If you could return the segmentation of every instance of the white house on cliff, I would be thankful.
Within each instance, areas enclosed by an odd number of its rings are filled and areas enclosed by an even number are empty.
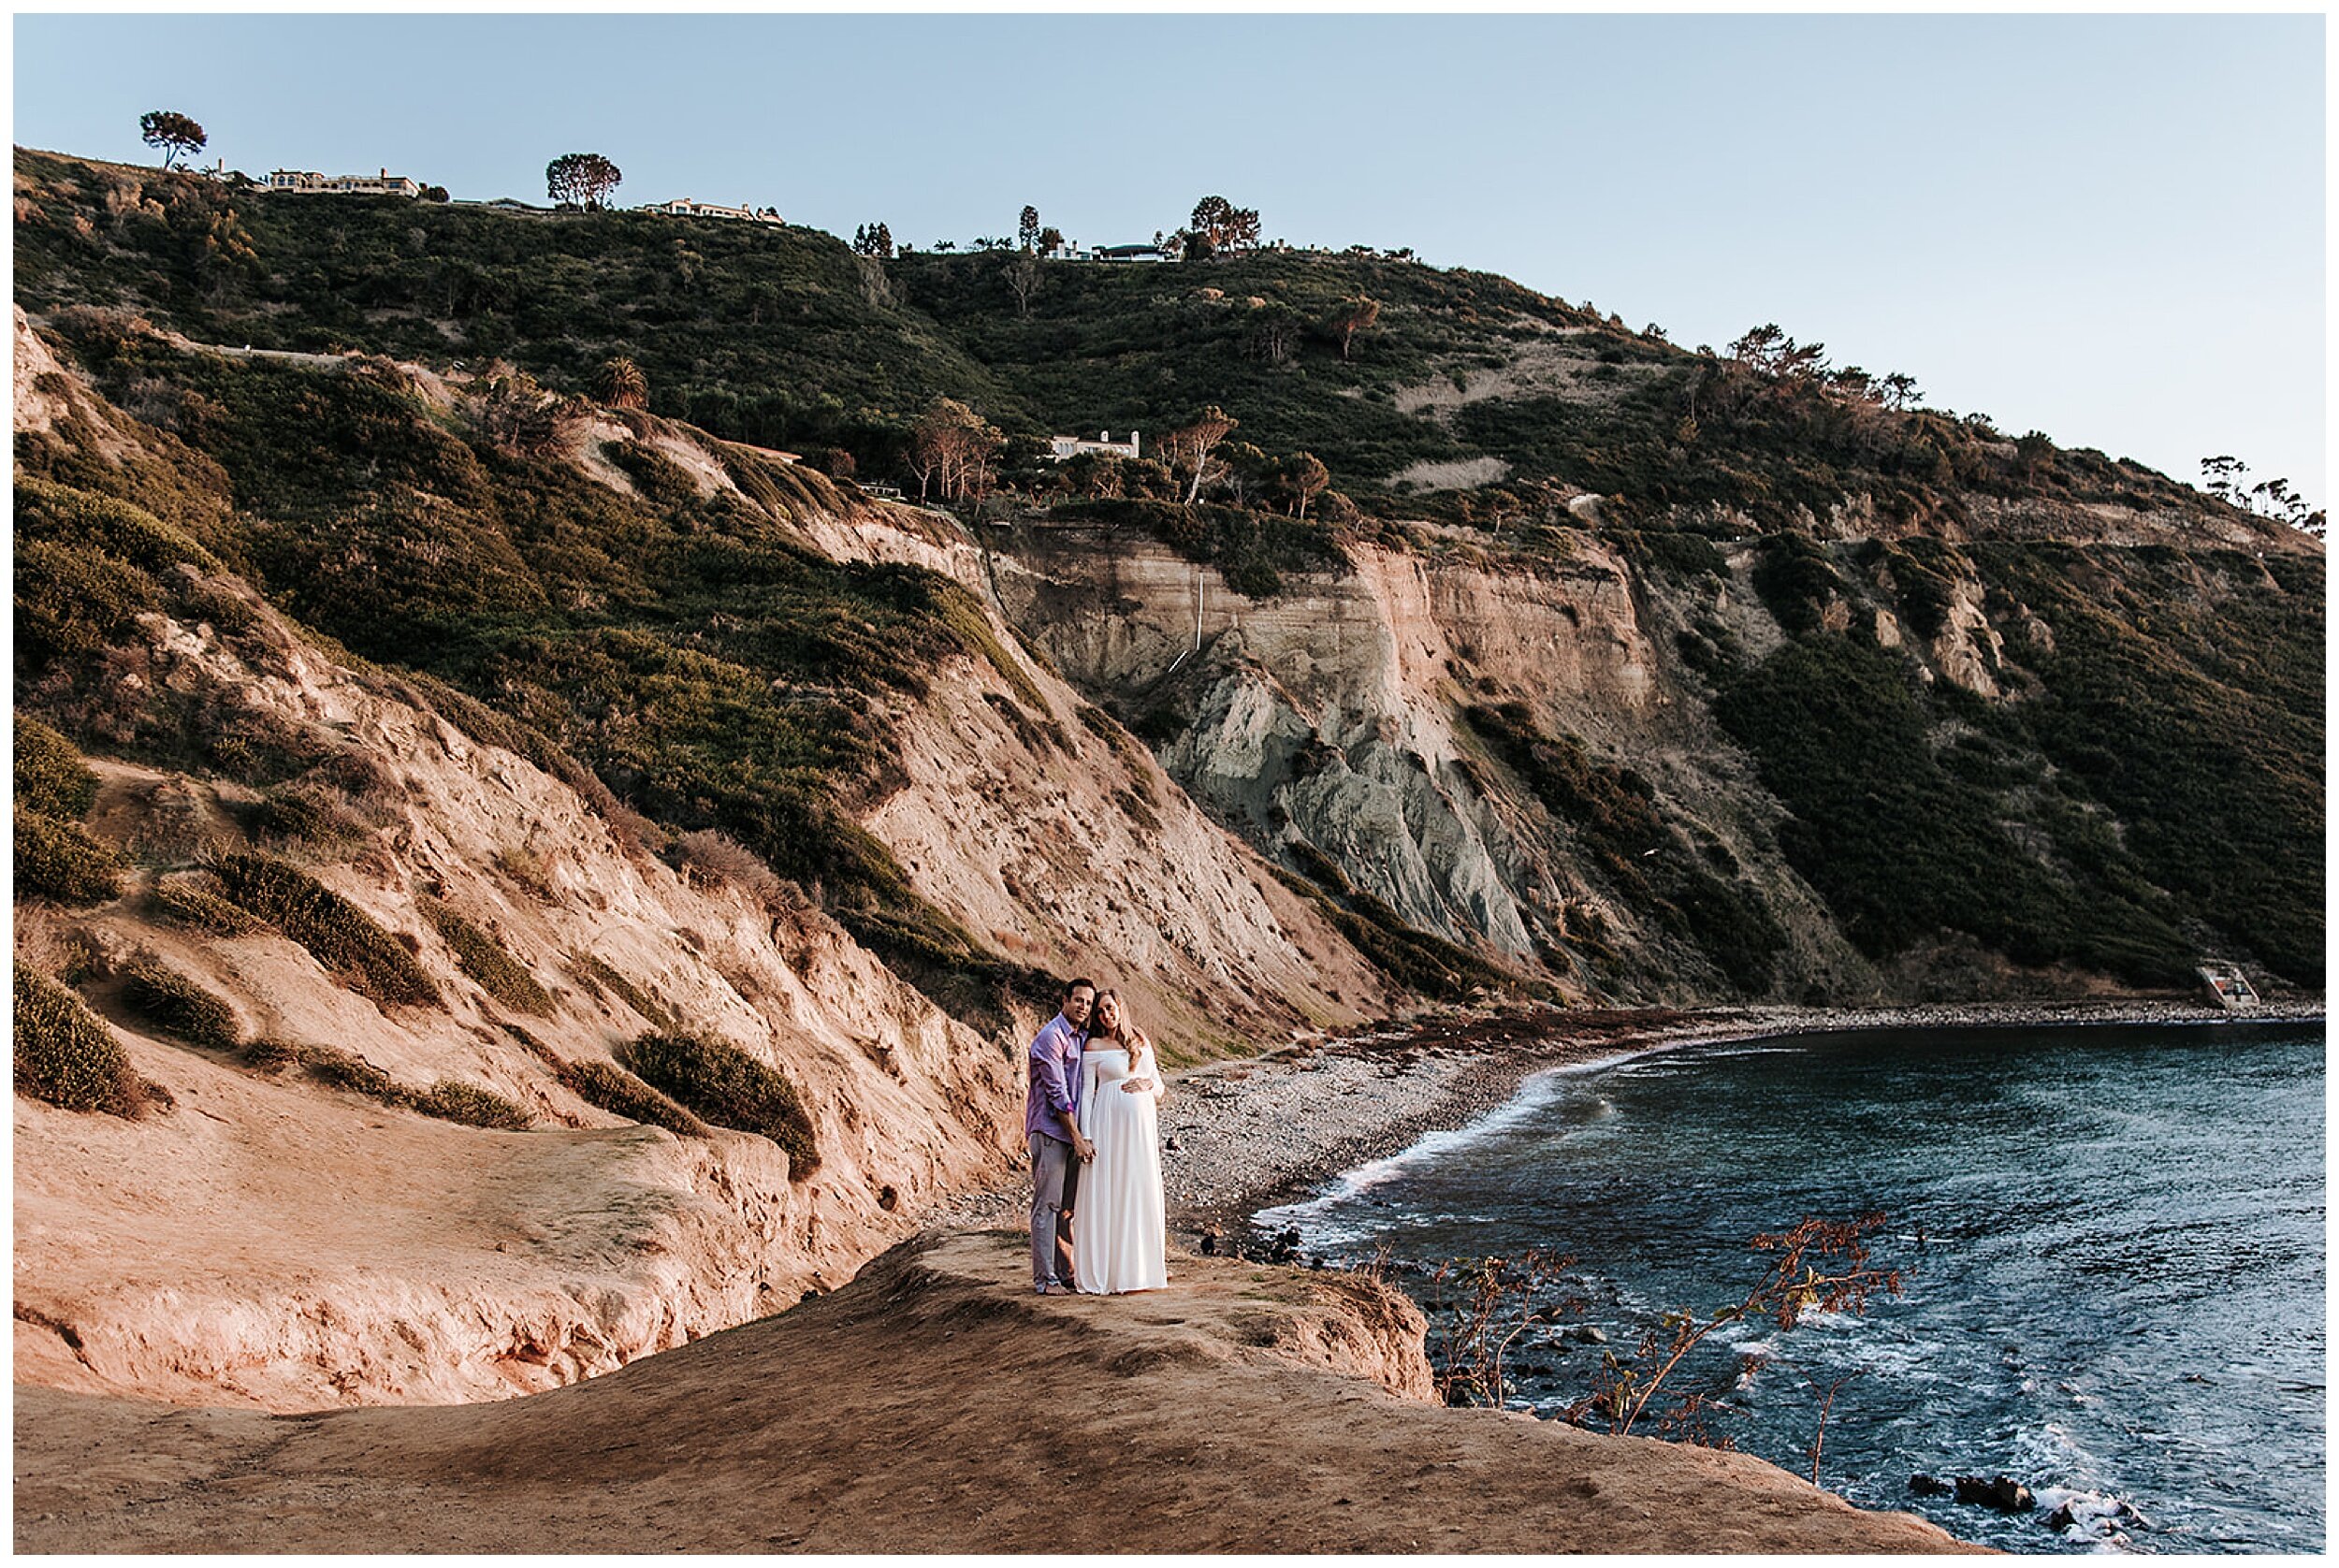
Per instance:
[[[1133,429],[1126,443],[1112,442],[1109,431],[1100,431],[1097,440],[1090,441],[1072,436],[1051,436],[1052,458],[1059,463],[1084,453],[1095,453],[1135,459],[1140,456],[1140,432]]]

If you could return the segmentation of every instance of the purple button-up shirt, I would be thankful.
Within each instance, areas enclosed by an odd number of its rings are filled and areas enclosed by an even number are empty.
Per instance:
[[[1067,1131],[1059,1116],[1068,1111],[1077,1117],[1081,1081],[1081,1056],[1084,1037],[1060,1012],[1040,1028],[1030,1045],[1027,1063],[1029,1085],[1027,1096],[1025,1130],[1027,1139],[1036,1134],[1067,1141]]]

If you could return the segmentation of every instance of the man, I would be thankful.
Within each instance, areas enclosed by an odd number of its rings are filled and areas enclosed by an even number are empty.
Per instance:
[[[1092,981],[1082,977],[1067,985],[1059,1013],[1041,1027],[1029,1046],[1026,1138],[1032,1168],[1031,1260],[1035,1289],[1041,1295],[1073,1292],[1072,1228],[1081,1166],[1094,1157],[1094,1146],[1080,1130],[1078,1119],[1082,1046],[1097,991]]]

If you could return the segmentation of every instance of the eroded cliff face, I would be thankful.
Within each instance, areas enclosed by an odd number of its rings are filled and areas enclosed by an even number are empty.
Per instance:
[[[1489,559],[1483,535],[1425,528],[1427,554],[1351,544],[1349,571],[1285,575],[1282,593],[1256,602],[1163,545],[1124,530],[1020,529],[991,573],[1009,615],[1082,688],[1147,734],[1172,776],[1214,814],[1296,873],[1350,882],[1415,924],[1576,995],[1689,1002],[1736,995],[1839,1001],[2094,992],[2106,982],[2068,965],[2011,966],[1948,931],[1880,961],[1849,939],[1839,913],[1799,874],[1780,843],[1791,814],[1717,717],[1716,649],[1741,672],[1794,645],[1763,590],[1766,542],[1751,533],[1666,560],[1630,557],[1642,535],[1571,530],[1564,559]],[[2055,648],[2054,617],[1983,577],[1971,559],[1923,540],[1927,567],[1869,517],[1838,516],[1800,614],[1827,634],[1910,656],[1914,679],[2000,706],[2039,698],[2035,661]],[[2306,556],[2319,546],[2289,530],[2236,519],[2205,541],[2196,519],[2098,518],[2085,507],[1982,505],[1958,538],[2023,543],[2043,537],[2123,552],[2143,572],[2179,546],[2224,545],[2223,566],[2155,589],[2180,617],[2212,613],[2238,578],[2275,586],[2245,552]],[[1521,751],[1556,740],[1574,777],[1560,789],[1524,774]],[[1946,756],[1972,725],[1952,718],[1925,743]],[[1637,817],[1652,826],[1629,845],[1616,820]]]
[[[18,1374],[183,1400],[241,1399],[278,1409],[345,1401],[469,1400],[558,1386],[792,1302],[906,1234],[932,1196],[997,1173],[1019,1147],[1021,1071],[1003,1051],[937,1009],[814,910],[774,904],[746,886],[683,875],[625,842],[567,784],[429,710],[394,676],[355,672],[325,657],[255,599],[238,596],[255,626],[230,646],[210,625],[155,624],[153,679],[177,690],[213,690],[370,764],[373,781],[354,805],[374,826],[351,857],[307,869],[411,949],[443,1005],[379,1005],[339,982],[307,950],[274,931],[227,937],[155,919],[141,874],[125,898],[84,913],[19,906],[17,962],[79,976],[103,1007],[113,978],[142,960],[183,974],[231,1007],[241,1038],[331,1045],[418,1092],[447,1079],[489,1089],[533,1113],[536,1130],[501,1133],[447,1124],[148,1031],[130,1011],[109,1009],[139,1073],[168,1090],[175,1108],[135,1123],[16,1099]],[[679,1023],[781,1068],[809,1110],[821,1160],[807,1178],[766,1138],[722,1130],[686,1139],[597,1110],[561,1082],[560,1066],[615,1060],[621,1042]],[[234,785],[101,759],[97,831],[127,846],[235,849]],[[430,916],[452,912],[487,933],[551,998],[544,1015],[497,1000],[471,978]]]
[[[129,864],[120,897],[80,908],[28,900],[16,905],[16,964],[75,987],[169,1107],[129,1121],[15,1096],[17,1376],[80,1390],[272,1409],[491,1399],[570,1384],[829,1290],[912,1230],[933,1198],[1002,1178],[1022,1155],[1023,1044],[1043,1004],[1007,996],[1008,1022],[987,1033],[953,1018],[735,844],[699,854],[619,806],[571,762],[553,772],[513,748],[506,721],[441,687],[334,653],[232,573],[185,566],[104,658],[107,676],[36,688],[82,735],[101,788],[83,822]],[[1391,1009],[1405,999],[1243,842],[1202,814],[1143,748],[989,619],[996,658],[955,657],[886,714],[900,766],[857,812],[929,903],[1013,961],[1122,985],[1173,1058],[1242,1049]],[[296,865],[407,950],[435,999],[381,1002],[273,926],[229,935],[169,912],[154,894],[223,853],[263,854]],[[727,1044],[782,1073],[808,1115],[818,1169],[797,1169],[772,1139],[712,1125],[682,1137],[582,1098],[578,1072],[622,1068],[634,1040],[682,1032]],[[201,461],[105,402],[17,312],[20,429],[66,436],[94,463]],[[290,838],[262,826],[268,790],[158,756],[158,716],[312,761],[332,831]],[[981,554],[914,509],[856,506],[787,520],[844,559],[911,561],[981,583]],[[170,971],[226,1009],[235,1043],[191,1044],[123,994],[138,969]],[[410,1102],[446,1083],[501,1096],[531,1125],[505,1132],[421,1115]],[[652,421],[632,433],[711,494],[734,483],[691,431]],[[513,964],[526,984],[491,986],[455,944],[457,920]],[[569,458],[598,484],[631,492],[590,427],[571,433]],[[416,381],[417,395],[443,410],[452,393]]]
[[[1129,711],[1154,710],[1163,762],[1194,797],[1265,848],[1308,845],[1407,921],[1458,943],[1483,945],[1520,970],[1573,976],[1560,951],[1571,905],[1629,931],[1636,922],[1537,838],[1549,829],[1497,779],[1485,745],[1460,717],[1472,704],[1523,701],[1546,728],[1658,763],[1669,789],[1715,797],[1707,810],[1722,817],[1729,789],[1666,764],[1709,742],[1707,728],[1670,685],[1656,639],[1667,632],[1619,559],[1596,545],[1562,570],[1530,575],[1358,546],[1348,574],[1288,578],[1284,595],[1254,603],[1158,544],[1089,531],[1048,530],[1001,559],[997,578],[1008,611],[1075,680]]]

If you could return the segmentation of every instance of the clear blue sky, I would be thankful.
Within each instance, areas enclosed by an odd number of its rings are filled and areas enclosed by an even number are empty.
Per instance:
[[[472,196],[544,197],[543,166],[563,151],[602,151],[624,169],[621,202],[678,197],[763,205],[842,236],[877,218],[916,245],[1010,232],[1024,202],[1077,240],[1114,243],[1174,227],[1209,193],[1261,211],[1265,236],[1299,243],[1409,245],[1432,264],[1476,267],[1715,346],[1766,320],[1827,345],[1834,362],[1913,374],[1930,402],[2141,460],[2193,483],[2201,456],[2227,452],[2324,501],[2324,20],[2318,16],[18,16],[15,141],[121,161],[150,161],[134,130],[142,110],[173,107],[200,120],[231,168],[395,169]]]

